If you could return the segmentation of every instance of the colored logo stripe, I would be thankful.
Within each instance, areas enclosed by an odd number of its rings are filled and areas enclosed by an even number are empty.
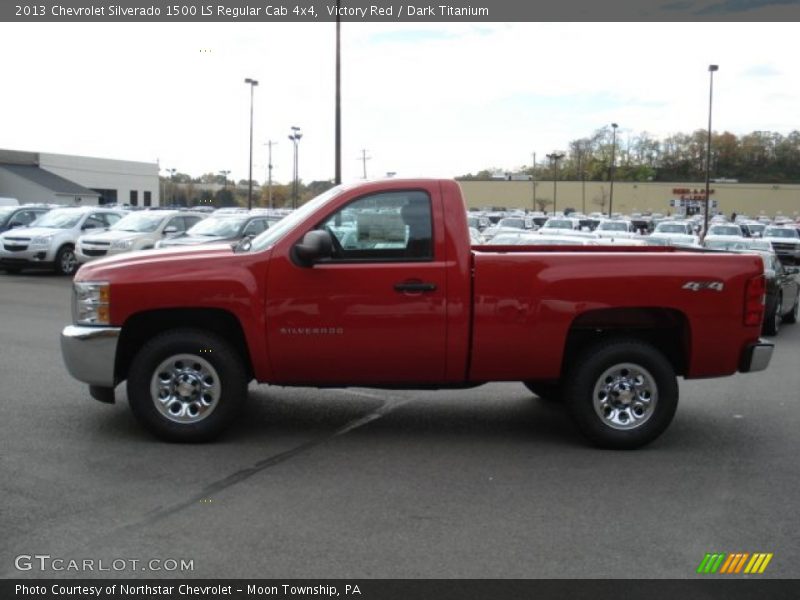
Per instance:
[[[737,574],[741,573],[750,574],[762,574],[773,557],[773,553],[706,553],[703,559],[699,565],[696,572],[699,574]]]

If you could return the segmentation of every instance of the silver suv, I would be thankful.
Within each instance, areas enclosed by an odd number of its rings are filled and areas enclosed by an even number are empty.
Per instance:
[[[145,210],[131,213],[117,223],[106,232],[86,234],[78,240],[77,251],[77,259],[81,264],[97,258],[137,250],[151,249],[155,247],[156,242],[181,234],[205,218],[207,215],[176,210]]]
[[[79,236],[89,230],[102,231],[114,224],[125,215],[127,211],[85,206],[57,208],[45,213],[27,227],[19,227],[6,232],[0,236],[0,267],[13,274],[27,268],[47,268],[64,275],[73,275],[78,266],[75,251],[75,246]]]

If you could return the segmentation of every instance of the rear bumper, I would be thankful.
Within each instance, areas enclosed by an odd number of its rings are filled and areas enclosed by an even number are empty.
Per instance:
[[[762,371],[766,369],[770,362],[774,348],[774,344],[768,342],[760,341],[759,342],[748,346],[744,351],[740,362],[739,371],[743,373]]]
[[[92,386],[107,388],[113,388],[115,384],[114,370],[117,346],[121,329],[116,327],[87,327],[70,325],[64,328],[61,335],[61,346],[63,358],[68,371],[76,379]]]

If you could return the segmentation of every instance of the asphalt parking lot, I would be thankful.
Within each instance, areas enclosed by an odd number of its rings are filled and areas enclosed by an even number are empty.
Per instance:
[[[0,422],[0,532],[0,577],[93,576],[92,572],[17,571],[15,557],[38,554],[69,560],[193,560],[192,572],[141,571],[141,567],[93,575],[130,577],[385,578],[470,577],[691,578],[706,552],[769,552],[775,555],[762,577],[800,577],[800,518],[796,507],[800,492],[800,368],[800,325],[783,327],[771,367],[766,372],[717,380],[681,382],[681,403],[671,428],[651,446],[627,453],[588,448],[560,407],[535,398],[519,383],[492,384],[466,391],[428,392],[291,389],[252,385],[246,414],[223,440],[210,445],[176,445],[156,441],[135,423],[120,387],[116,406],[99,404],[63,368],[58,341],[59,330],[70,321],[70,280],[42,273],[0,277],[0,375],[3,418]]]

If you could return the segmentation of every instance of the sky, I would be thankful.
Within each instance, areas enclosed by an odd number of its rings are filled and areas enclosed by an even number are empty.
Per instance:
[[[645,131],[658,137],[705,128],[708,120],[709,63],[720,65],[714,76],[713,130],[742,134],[757,130],[787,133],[800,127],[800,63],[797,59],[798,23],[351,23],[342,23],[342,166],[344,182],[362,178],[362,150],[366,149],[368,178],[386,175],[452,177],[487,168],[514,170],[554,150],[565,150],[569,142],[616,121],[621,141]],[[232,179],[247,179],[249,152],[250,86],[243,82],[248,77],[260,81],[254,92],[253,178],[266,180],[267,140],[273,140],[273,180],[291,182],[293,154],[290,127],[300,126],[299,175],[304,182],[334,178],[334,23],[0,23],[0,52],[4,58],[0,104],[0,148],[155,162],[193,176],[230,169]]]

